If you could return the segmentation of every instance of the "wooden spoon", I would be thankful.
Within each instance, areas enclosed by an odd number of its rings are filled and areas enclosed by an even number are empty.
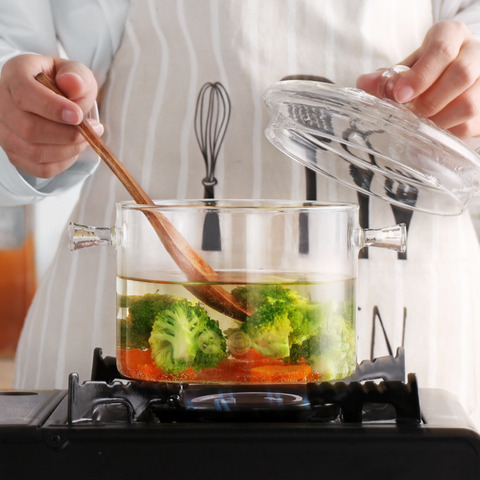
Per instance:
[[[220,286],[209,284],[218,280],[219,276],[200,255],[196,252],[163,214],[155,209],[146,208],[144,212],[166,249],[181,270],[186,274],[189,281],[199,284],[186,286],[196,297],[211,307],[226,315],[239,320],[244,320],[250,313],[246,307],[239,304],[236,298]],[[102,140],[94,131],[90,124],[84,120],[76,127],[99,156],[103,160],[124,186],[135,202],[138,204],[155,206],[155,204],[135,180],[123,164],[119,161]],[[59,95],[65,96],[51,79],[43,73],[39,73],[35,79]]]

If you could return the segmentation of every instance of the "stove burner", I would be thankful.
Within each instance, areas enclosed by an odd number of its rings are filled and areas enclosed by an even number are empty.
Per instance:
[[[261,408],[280,408],[294,406],[304,406],[309,405],[301,395],[281,392],[268,392],[246,391],[244,392],[234,392],[205,395],[191,399],[191,403],[194,408],[214,408],[220,411],[224,410],[229,411],[232,407]]]
[[[69,376],[68,405],[68,420],[69,424],[88,423],[115,423],[120,421],[129,423],[214,422],[236,421],[327,422],[358,423],[369,421],[419,424],[421,420],[417,382],[414,374],[409,374],[407,383],[395,380],[377,382],[369,381],[363,383],[352,381],[347,382],[298,384],[218,385],[159,383],[121,379],[112,357],[103,358],[100,349],[95,349],[93,379],[80,385],[78,375],[74,373]]]

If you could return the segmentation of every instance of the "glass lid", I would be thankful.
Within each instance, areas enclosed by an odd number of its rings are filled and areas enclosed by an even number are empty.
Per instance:
[[[480,156],[455,136],[439,128],[429,121],[421,118],[404,106],[386,99],[380,99],[355,88],[349,88],[311,80],[287,80],[276,83],[266,91],[264,99],[272,114],[266,133],[267,138],[281,151],[302,164],[356,190],[381,198],[391,203],[404,208],[445,215],[459,215],[466,209],[471,198],[480,188]]]

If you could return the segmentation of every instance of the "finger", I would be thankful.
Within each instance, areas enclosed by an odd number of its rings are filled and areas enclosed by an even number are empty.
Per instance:
[[[8,90],[14,104],[21,110],[27,111],[57,122],[69,124],[79,124],[84,116],[84,108],[86,112],[92,107],[97,90],[93,74],[84,66],[75,62],[32,55],[22,55],[7,63],[2,72],[2,79],[8,86]],[[56,73],[60,74],[59,81],[73,97],[73,101],[53,92],[35,80],[35,74],[42,72],[54,80]]]
[[[9,110],[8,128],[11,130],[23,140],[29,143],[37,143],[63,145],[76,144],[84,142],[84,138],[77,128],[74,126],[51,121],[34,114],[16,109]],[[103,127],[97,120],[89,119],[90,123],[98,135],[103,135]],[[0,121],[6,123],[2,117]]]
[[[361,89],[369,93],[378,97],[382,97],[384,93],[381,88],[383,81],[382,75],[388,68],[380,68],[375,71],[364,74],[358,77],[356,83],[357,88]],[[420,53],[420,49],[418,49],[411,54],[411,55],[400,62],[396,65],[403,65],[409,67],[415,63],[419,57]]]
[[[478,103],[478,98],[480,98],[480,79],[476,83],[455,98],[438,113],[429,118],[443,129],[450,129],[454,127],[480,117],[480,109]]]
[[[478,43],[471,42],[463,47],[457,58],[444,72],[432,87],[415,99],[414,104],[417,111],[422,115],[429,118],[439,113],[456,98],[471,87],[477,80],[480,76],[480,64],[477,59],[480,48]]]
[[[84,151],[88,146],[88,142],[72,145],[58,145],[32,144],[24,142],[20,137],[13,135],[9,135],[8,142],[3,147],[11,162],[14,166],[31,175],[42,178],[48,178],[62,172],[74,163],[78,155]],[[3,127],[0,130],[0,136],[4,135]]]
[[[44,144],[32,144],[24,142],[20,137],[12,137],[11,139],[5,147],[5,150],[10,150],[16,152],[20,157],[27,158],[31,161],[38,164],[58,163],[78,155],[84,151],[88,146],[88,142],[66,145]]]
[[[401,103],[407,103],[422,94],[432,86],[449,66],[456,59],[465,40],[472,37],[466,26],[459,22],[449,21],[447,22],[440,22],[434,25],[427,35],[421,48],[411,57],[407,59],[406,65],[416,59],[410,66],[410,70],[403,73],[396,83],[393,93],[396,100]]]
[[[370,73],[364,74],[358,77],[356,83],[356,87],[363,90],[372,95],[379,97],[381,97],[380,87],[382,74],[387,69],[381,69]]]
[[[10,152],[6,151],[12,164],[20,171],[37,178],[52,178],[62,173],[72,166],[78,157],[73,157],[66,160],[50,163],[37,163],[33,162],[29,159],[19,156],[17,152]]]
[[[86,114],[93,107],[98,91],[97,83],[92,71],[82,64],[77,62],[65,61],[57,60],[55,81],[59,89],[71,100],[78,104]]]
[[[400,62],[399,63],[399,64],[404,65],[411,68],[417,61],[420,57],[422,53],[422,47],[420,47],[413,52],[407,57]]]
[[[463,123],[449,129],[447,130],[451,133],[461,139],[465,140],[480,136],[480,118],[476,117],[476,118]]]
[[[11,86],[10,92],[14,105],[19,109],[56,122],[72,125],[77,125],[83,120],[83,112],[80,106],[68,99],[53,92],[35,80],[33,76],[21,77],[15,84]]]

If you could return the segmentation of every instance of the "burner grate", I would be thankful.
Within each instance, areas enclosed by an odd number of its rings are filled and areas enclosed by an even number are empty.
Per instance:
[[[418,386],[415,374],[410,373],[406,384],[399,381],[384,381],[377,383],[371,381],[363,383],[355,382],[347,384],[342,382],[313,384],[307,385],[308,396],[312,409],[325,404],[337,404],[342,412],[342,418],[345,423],[362,422],[366,406],[370,406],[370,414],[377,406],[380,410],[386,406],[394,408],[396,423],[421,423],[421,417],[418,390]]]
[[[94,356],[93,380],[80,384],[78,375],[74,373],[69,376],[68,403],[68,424],[97,423],[140,423],[254,421],[259,422],[284,422],[351,423],[384,422],[400,424],[420,424],[421,418],[417,381],[414,374],[409,374],[407,383],[395,380],[376,382],[350,382],[268,385],[210,385],[163,383],[127,380],[118,373],[114,357],[102,358],[101,349],[96,349]]]

